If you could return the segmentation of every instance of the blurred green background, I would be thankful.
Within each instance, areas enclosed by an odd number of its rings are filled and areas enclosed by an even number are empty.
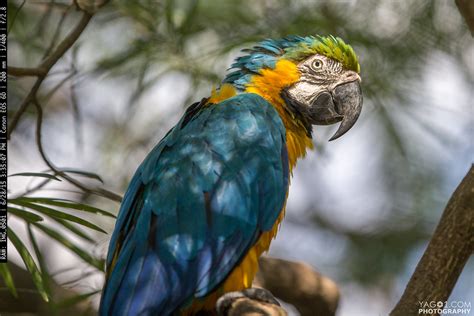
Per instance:
[[[188,105],[208,95],[224,76],[233,59],[245,48],[262,39],[290,35],[335,34],[353,46],[360,59],[364,106],[360,120],[348,134],[333,143],[327,142],[335,127],[315,127],[315,149],[296,168],[290,191],[287,215],[277,238],[272,245],[269,255],[308,263],[337,282],[342,294],[338,315],[386,315],[398,300],[451,194],[470,166],[473,156],[473,132],[474,42],[453,0],[435,0],[287,1],[283,0],[239,1],[197,0],[193,1],[115,0],[100,9],[77,42],[54,67],[41,87],[37,97],[44,108],[42,143],[50,159],[58,166],[90,172],[101,177],[106,188],[122,195],[129,179],[146,154],[178,120]],[[38,263],[39,270],[53,278],[53,302],[42,313],[80,306],[88,314],[96,306],[103,281],[99,266],[106,253],[108,235],[73,224],[75,229],[93,236],[88,239],[56,222],[46,221],[51,229],[70,241],[65,243],[35,226],[28,236],[26,218],[11,216],[9,224]],[[65,36],[77,22],[81,13],[67,1],[12,1],[8,0],[9,38],[9,66],[34,67],[39,64],[52,42]],[[9,177],[9,197],[30,196],[66,198],[80,205],[93,206],[114,213],[119,209],[117,203],[79,190],[65,182],[36,176]],[[9,145],[9,173],[44,172],[48,169],[36,149],[35,128],[37,116],[34,106],[30,106],[12,135]],[[32,86],[33,78],[9,77],[9,116],[13,114]],[[470,259],[450,299],[474,301],[474,263]],[[56,205],[65,213],[84,217],[109,232],[113,229],[114,219],[79,213],[66,206]],[[93,174],[71,173],[89,186],[99,183]],[[21,266],[22,259],[12,250],[9,259]],[[87,251],[91,257],[80,257],[72,245]],[[69,301],[54,293],[67,289]],[[8,292],[0,281],[0,296]]]

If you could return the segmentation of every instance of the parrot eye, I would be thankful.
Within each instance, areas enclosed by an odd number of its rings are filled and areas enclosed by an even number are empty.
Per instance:
[[[322,68],[323,64],[322,60],[318,59],[315,59],[312,63],[312,68],[315,70],[320,70]]]

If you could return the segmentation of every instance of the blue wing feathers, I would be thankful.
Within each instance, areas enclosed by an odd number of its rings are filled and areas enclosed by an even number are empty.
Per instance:
[[[285,142],[285,129],[276,111],[267,101],[255,94],[240,94],[218,104],[192,109],[193,113],[185,116],[161,141],[151,152],[136,172],[125,195],[110,244],[107,264],[110,270],[102,298],[100,310],[100,315],[169,315],[196,297],[204,297],[222,283],[235,265],[240,261],[262,232],[272,228],[283,206],[288,186],[288,160]]]

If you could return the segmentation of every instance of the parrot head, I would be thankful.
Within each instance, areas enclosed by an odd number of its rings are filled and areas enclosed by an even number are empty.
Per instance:
[[[232,67],[235,71],[229,72],[223,83],[229,83],[239,90],[243,91],[252,92],[257,89],[273,100],[282,100],[286,110],[307,129],[307,133],[311,135],[312,125],[327,125],[341,122],[340,126],[330,140],[334,140],[347,132],[356,123],[362,108],[362,94],[360,84],[360,67],[354,50],[341,39],[337,37],[310,36],[304,37],[293,36],[280,39],[267,39],[250,49],[243,51],[249,54],[237,58]],[[279,87],[273,90],[269,85]],[[278,96],[271,96],[272,93],[278,93]],[[261,79],[267,77],[266,81]]]

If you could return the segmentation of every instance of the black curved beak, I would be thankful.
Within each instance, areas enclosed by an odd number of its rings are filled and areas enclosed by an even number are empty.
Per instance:
[[[351,82],[340,85],[336,87],[333,93],[334,99],[336,106],[336,112],[343,116],[341,124],[336,132],[329,140],[330,141],[334,140],[345,134],[354,125],[358,118],[360,114],[362,109],[363,99],[362,92],[359,79]]]
[[[363,100],[362,93],[359,80],[356,80],[338,85],[332,92],[324,92],[320,94],[310,107],[311,124],[322,125],[327,125],[342,122],[334,135],[328,140],[331,141],[337,139],[346,133],[356,122],[361,112]]]

